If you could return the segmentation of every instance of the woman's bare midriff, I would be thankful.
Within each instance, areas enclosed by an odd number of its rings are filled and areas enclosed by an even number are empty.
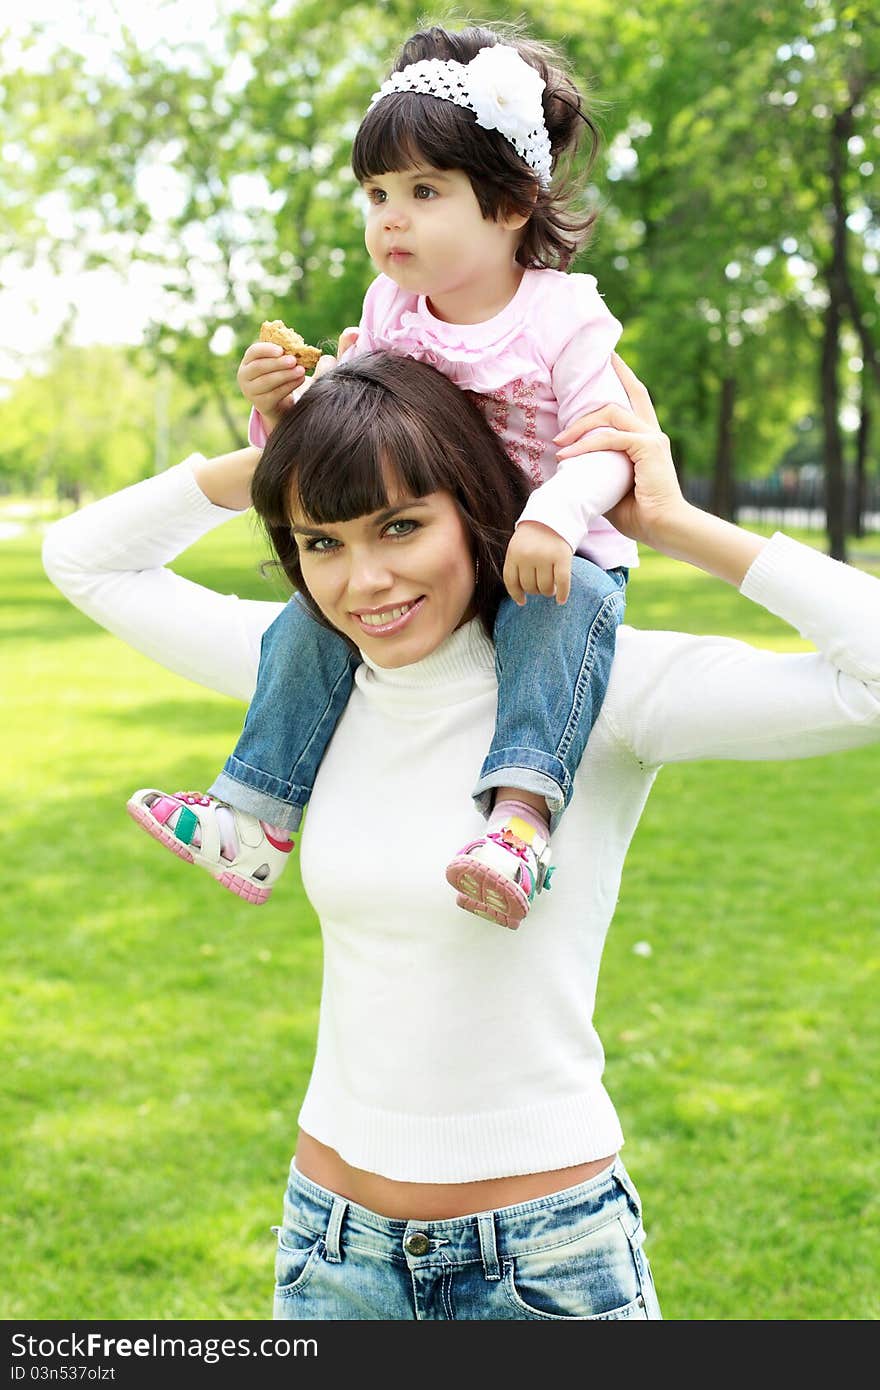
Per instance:
[[[396,1181],[349,1165],[334,1151],[300,1130],[295,1155],[296,1168],[306,1178],[353,1202],[386,1217],[408,1220],[443,1220],[526,1202],[585,1182],[613,1163],[615,1155],[552,1171],[454,1184],[436,1184]]]

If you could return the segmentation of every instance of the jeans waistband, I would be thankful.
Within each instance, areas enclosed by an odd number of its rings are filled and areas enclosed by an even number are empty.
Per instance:
[[[292,1162],[284,1220],[306,1233],[324,1239],[326,1260],[341,1261],[346,1246],[370,1252],[395,1263],[417,1267],[481,1262],[487,1279],[500,1279],[502,1259],[555,1248],[590,1234],[612,1220],[623,1219],[630,1235],[640,1224],[639,1198],[619,1157],[608,1168],[582,1184],[519,1204],[442,1220],[407,1220],[383,1216],[336,1194],[303,1176]]]

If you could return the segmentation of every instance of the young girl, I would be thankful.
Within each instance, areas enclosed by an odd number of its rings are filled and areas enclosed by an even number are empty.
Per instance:
[[[629,568],[638,563],[636,547],[602,517],[631,488],[631,464],[621,453],[599,452],[582,459],[577,420],[609,401],[625,401],[610,359],[620,331],[589,276],[564,273],[594,220],[573,210],[573,192],[556,170],[576,149],[584,126],[593,131],[579,92],[550,48],[530,41],[501,42],[492,29],[431,29],[406,41],[391,76],[376,94],[355,138],[351,165],[368,199],[366,246],[379,275],[367,291],[357,341],[342,359],[381,349],[431,363],[475,398],[532,488],[507,550],[503,576],[511,599],[501,605],[494,631],[499,688],[496,732],[472,795],[489,824],[451,857],[446,873],[462,909],[516,928],[551,877],[550,836],[572,795],[573,777],[605,695]],[[207,795],[142,789],[128,801],[129,811],[155,838],[253,903],[265,902],[286,862],[321,759],[347,701],[359,655],[357,645],[317,624],[296,597],[263,639],[259,681],[239,743]],[[305,375],[275,344],[258,343],[245,352],[238,379],[253,407],[250,441],[262,447]],[[405,666],[423,597],[414,591],[406,606],[382,604],[380,584],[375,606],[355,612],[359,631],[382,642],[387,665]],[[431,787],[426,785],[421,815],[431,836]],[[395,874],[395,846],[388,845],[389,873]],[[315,550],[331,549],[317,536]]]

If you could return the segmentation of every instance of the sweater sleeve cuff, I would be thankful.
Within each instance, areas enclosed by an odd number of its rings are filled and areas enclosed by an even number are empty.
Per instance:
[[[242,514],[240,510],[224,508],[210,501],[198,484],[193,470],[197,463],[205,461],[203,455],[194,453],[167,471],[166,475],[169,479],[176,474],[175,480],[180,490],[180,499],[186,510],[196,520],[206,523],[211,528]]]
[[[880,644],[876,638],[880,628],[880,581],[868,574],[777,532],[754,560],[740,585],[740,592],[797,629],[802,636],[843,670],[871,683],[880,678]]]

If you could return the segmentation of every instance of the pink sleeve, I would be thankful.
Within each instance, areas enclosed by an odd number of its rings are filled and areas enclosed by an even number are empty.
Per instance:
[[[614,400],[627,405],[627,397],[610,358],[622,330],[619,322],[608,310],[592,276],[569,275],[570,289],[562,316],[565,339],[551,364],[551,379],[558,406],[558,420],[560,432],[586,413]],[[576,550],[592,523],[626,494],[632,486],[632,464],[624,453],[604,451],[562,460],[553,476],[533,492],[519,521],[538,521],[556,531]]]
[[[269,438],[262,417],[255,407],[252,407],[248,427],[248,441],[253,447],[264,448]]]

